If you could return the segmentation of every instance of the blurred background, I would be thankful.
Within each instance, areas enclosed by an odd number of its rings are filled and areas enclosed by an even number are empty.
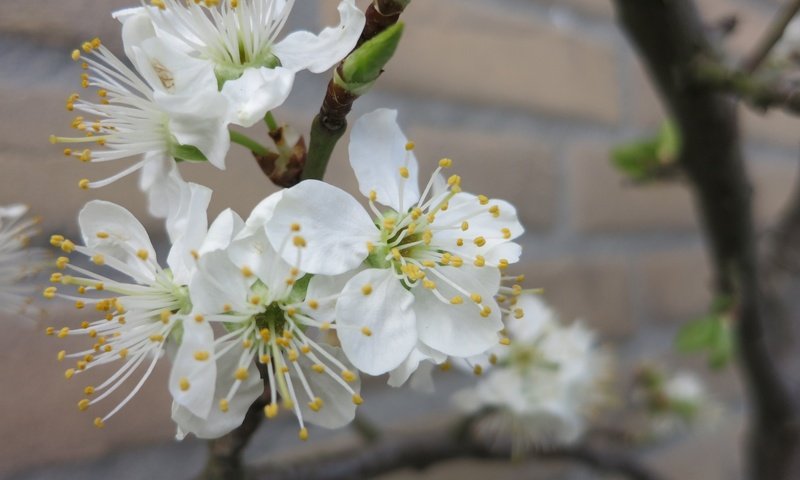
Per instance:
[[[629,184],[609,163],[609,150],[615,144],[653,133],[664,117],[641,66],[614,21],[610,0],[415,0],[402,17],[408,27],[397,55],[372,93],[357,102],[357,115],[378,107],[397,108],[408,136],[415,141],[423,169],[431,170],[441,156],[454,158],[466,190],[510,200],[518,207],[526,230],[521,270],[567,320],[581,318],[620,353],[621,379],[640,360],[649,359],[704,369],[701,359],[679,358],[671,351],[675,331],[683,323],[705,312],[709,304],[709,268],[689,191],[680,184],[641,187]],[[164,367],[149,381],[141,393],[101,431],[75,407],[84,385],[66,382],[55,354],[61,347],[43,333],[45,325],[72,325],[84,319],[66,305],[51,303],[44,319],[0,318],[0,477],[12,479],[189,478],[201,469],[206,447],[199,441],[174,442]],[[76,236],[76,213],[85,202],[97,197],[121,203],[140,217],[157,241],[166,241],[159,221],[147,217],[144,198],[131,177],[100,190],[81,191],[77,185],[80,178],[103,178],[108,171],[63,157],[47,136],[68,132],[71,116],[64,108],[65,98],[79,87],[79,68],[68,56],[82,41],[99,35],[106,45],[120,53],[119,28],[109,13],[137,2],[130,0],[2,0],[0,16],[0,204],[23,202],[44,218],[42,245],[52,232]],[[736,478],[744,404],[731,367],[723,374],[707,374],[716,395],[730,406],[731,413],[714,429],[643,450],[643,458],[671,478],[712,480]],[[766,226],[779,214],[796,174],[799,122],[777,113],[763,116],[743,110],[742,117],[760,224]],[[365,415],[384,426],[408,426],[448,417],[448,392],[472,380],[450,372],[436,377],[440,389],[434,396],[387,389],[380,378],[367,385]],[[234,146],[225,173],[206,165],[185,165],[184,177],[215,188],[210,216],[230,206],[245,217],[258,201],[275,190],[246,151]],[[300,447],[292,417],[264,425],[246,454],[251,462],[287,458],[356,440],[353,433],[312,430],[312,439]],[[735,13],[741,22],[728,43],[735,53],[753,44],[780,2],[767,0],[698,0],[707,20],[714,21]],[[275,113],[278,119],[306,132],[321,102],[329,76],[301,75],[289,102]],[[423,473],[419,478],[531,478],[531,472],[514,465],[457,463]],[[298,0],[289,27],[315,31],[336,21],[334,0]],[[346,142],[341,142],[326,180],[353,191],[356,183],[346,162]],[[535,478],[577,479],[599,478],[577,466],[549,464],[537,468]],[[416,474],[400,473],[390,478],[417,478]]]

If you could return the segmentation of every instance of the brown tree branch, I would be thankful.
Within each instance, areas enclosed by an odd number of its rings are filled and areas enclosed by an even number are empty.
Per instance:
[[[755,72],[769,55],[769,54],[782,37],[786,28],[798,12],[800,12],[800,0],[790,0],[785,5],[776,15],[773,21],[750,55],[743,62],[742,69],[749,74]]]
[[[393,435],[367,447],[361,446],[351,450],[339,451],[321,458],[317,457],[296,462],[290,465],[272,465],[256,470],[253,474],[253,479],[270,480],[308,479],[313,480],[349,480],[370,478],[397,470],[408,469],[422,470],[442,462],[460,459],[472,459],[510,461],[512,452],[507,448],[491,448],[485,444],[452,434],[452,430],[438,429],[434,431],[420,432],[400,437]],[[581,464],[603,473],[613,473],[632,480],[659,480],[659,476],[627,456],[595,450],[587,446],[576,446],[540,450],[531,454],[531,459],[568,461]]]
[[[800,436],[796,435],[798,408],[787,386],[791,380],[779,369],[766,333],[774,324],[765,320],[751,199],[751,187],[745,169],[740,143],[735,101],[714,86],[698,80],[694,70],[697,58],[717,58],[694,3],[690,0],[615,0],[620,21],[645,62],[663,100],[681,131],[683,146],[680,161],[691,182],[714,260],[717,292],[737,298],[737,333],[741,368],[748,388],[753,414],[750,436],[750,476],[754,479],[786,480],[800,478]]]

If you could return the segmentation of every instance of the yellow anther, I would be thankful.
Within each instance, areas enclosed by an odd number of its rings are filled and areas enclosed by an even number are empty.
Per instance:
[[[388,230],[392,230],[395,226],[396,223],[396,219],[394,218],[389,217],[384,219],[383,224],[384,229]]]
[[[244,277],[247,278],[251,277],[253,275],[253,271],[247,266],[243,266],[241,269],[241,272]]]
[[[153,342],[162,342],[164,339],[163,335],[157,334],[153,334],[155,335],[152,335],[148,338]]]
[[[456,268],[461,267],[463,264],[464,263],[462,258],[458,257],[453,257],[451,260],[451,265]]]
[[[319,303],[315,300],[309,300],[307,303],[310,309],[311,308],[313,310],[317,310],[319,307]]]
[[[323,322],[320,328],[323,331],[327,331],[331,329],[331,323],[329,322]]]
[[[311,368],[312,368],[312,370],[319,374],[324,373],[325,371],[325,369],[323,365],[319,364],[313,364]]]
[[[200,350],[202,351],[196,351],[194,354],[194,359],[198,361],[205,361],[209,359],[210,355],[209,351],[204,351]]]
[[[308,345],[302,345],[300,349],[302,353],[307,355],[308,354],[311,352],[311,347]]]
[[[450,303],[454,305],[458,305],[463,303],[463,298],[460,296],[456,295],[450,299]]]
[[[500,339],[499,343],[502,345],[507,346],[511,344],[511,340],[507,337],[504,337]]]
[[[71,379],[75,373],[75,369],[70,368],[65,371],[64,375],[66,379]]]
[[[66,355],[66,351],[62,350],[58,352],[57,357],[58,361],[62,361],[65,359]]]
[[[230,313],[232,310],[232,306],[229,304],[224,304],[222,308],[224,313]]]
[[[296,350],[292,349],[287,352],[287,356],[290,362],[296,362],[299,356],[298,352]]]
[[[259,362],[262,364],[266,365],[270,363],[271,359],[270,355],[266,354],[261,354],[263,355],[259,355]]]
[[[100,47],[101,45],[102,44],[100,39],[96,37],[95,38],[91,40],[91,43],[92,47],[96,49]]]
[[[309,437],[309,434],[307,428],[304,427],[299,431],[298,436],[301,441],[307,441]]]
[[[434,223],[436,217],[434,213],[431,213],[426,216],[427,223],[428,221],[429,225],[430,223]]]
[[[433,236],[433,232],[432,234],[431,230],[426,230],[423,234],[423,241],[427,246],[431,243]]]
[[[261,300],[261,297],[257,295],[255,295],[250,298],[250,303],[254,305],[256,305],[260,304]]]
[[[318,412],[324,405],[324,404],[323,400],[319,397],[315,397],[313,401],[308,402],[308,405],[310,409],[316,412]]]
[[[301,236],[295,236],[293,239],[293,245],[298,248],[302,248],[306,247],[307,244],[305,239]]]
[[[71,52],[71,57],[73,61],[77,61],[81,58],[81,54],[80,50],[76,49]]]
[[[294,277],[298,276],[300,274],[300,270],[294,267],[290,269],[290,275],[292,275]]]
[[[105,425],[101,417],[96,417],[93,423],[96,428],[104,428]]]
[[[203,315],[201,314],[196,314],[194,317],[194,319],[196,323],[200,323],[204,322],[205,319]]]
[[[122,348],[118,353],[119,356],[124,359],[128,354],[128,349]]]
[[[58,272],[56,272],[52,274],[51,273],[50,282],[56,283],[60,283],[61,282],[63,278],[63,274]]]
[[[160,319],[162,323],[166,324],[168,323],[171,316],[172,316],[172,312],[171,311],[167,309],[163,309],[160,313]]]
[[[179,387],[181,391],[188,391],[190,387],[190,383],[188,379],[189,378],[183,377],[179,379]]]
[[[367,250],[369,254],[373,253],[375,249],[375,245],[371,242],[367,241],[366,244]]]
[[[484,195],[479,195],[478,198],[479,202],[481,205],[485,205],[488,204],[489,200],[489,198]]]
[[[461,181],[461,177],[457,175],[453,175],[448,178],[447,184],[452,187],[455,186],[460,186]]]
[[[65,148],[63,151],[63,155],[68,157],[71,156],[72,156],[73,150],[69,148]]]
[[[486,265],[485,259],[483,256],[479,255],[475,256],[474,265],[478,267],[482,267]]]
[[[498,262],[498,268],[502,270],[507,268],[509,265],[509,261],[506,259],[500,259]]]
[[[352,395],[352,401],[355,405],[359,405],[363,404],[364,400],[363,400],[362,396],[357,393],[356,393]]]
[[[377,194],[375,190],[371,190],[369,194],[369,199],[371,202],[375,202],[377,199]]]
[[[291,231],[294,232],[299,232],[301,229],[301,225],[297,223],[293,223],[291,226]]]
[[[392,257],[397,261],[401,260],[402,256],[401,252],[400,252],[399,248],[395,247],[391,249],[391,251]]]
[[[95,388],[91,386],[88,386],[84,388],[84,391],[85,395],[90,395],[94,394],[95,390]]]
[[[409,171],[407,167],[401,167],[399,170],[400,176],[405,179],[408,179],[409,177]]]
[[[467,221],[463,221],[461,225],[461,230],[463,231],[467,231],[469,228],[469,224]]]
[[[498,360],[498,359],[497,355],[493,354],[491,354],[489,358],[489,360],[490,364],[494,365],[497,364]]]
[[[230,0],[230,4],[233,9],[237,8],[239,4],[238,0]]]
[[[61,235],[52,235],[50,238],[50,244],[55,247],[60,247],[66,239]]]
[[[406,151],[410,151],[414,150],[415,146],[415,142],[411,141],[408,141],[405,146]]]
[[[81,49],[86,53],[90,53],[91,52],[93,48],[91,43],[89,42],[85,42],[81,45]]]
[[[373,287],[370,285],[372,284],[366,284],[361,287],[362,294],[366,296],[371,294],[373,290]]]
[[[236,380],[242,381],[246,380],[249,376],[249,374],[246,368],[240,367],[239,366],[235,372],[234,376]]]
[[[65,269],[67,264],[69,263],[69,259],[66,257],[59,257],[56,262],[56,267],[61,270]]]
[[[264,342],[268,342],[269,341],[271,337],[271,333],[269,329],[264,328],[259,331],[259,334]]]
[[[524,310],[521,308],[516,308],[515,310],[514,308],[513,314],[516,319],[522,319],[524,316]]]
[[[341,373],[342,378],[347,382],[349,383],[354,382],[357,378],[357,376],[352,372],[348,370],[343,370]]]
[[[49,287],[44,290],[43,294],[44,298],[49,299],[53,299],[56,295],[57,291],[57,287]]]
[[[499,206],[495,205],[494,205],[490,207],[489,211],[492,216],[496,218],[500,216],[500,211]]]
[[[483,369],[481,365],[475,365],[473,368],[473,373],[477,376],[481,375],[483,373]]]
[[[484,237],[480,236],[478,237],[476,237],[473,241],[474,244],[479,247],[484,247],[482,246],[486,245],[486,240]]]
[[[219,409],[224,413],[228,412],[229,408],[229,401],[226,399],[221,399],[219,403]]]
[[[279,407],[277,403],[271,403],[264,407],[264,412],[266,417],[271,419],[277,416],[279,409]]]
[[[411,216],[413,220],[417,220],[418,219],[423,215],[423,211],[418,207],[414,207],[411,211]]]
[[[199,252],[196,250],[191,250],[190,253],[195,260],[198,260],[199,258]]]
[[[452,367],[452,365],[448,360],[440,365],[440,370],[444,372],[449,371]]]
[[[137,257],[144,261],[148,260],[149,256],[149,252],[145,249],[141,249],[136,252]]]
[[[55,328],[51,326],[45,329],[45,334],[49,336],[53,336],[55,333]]]
[[[432,290],[436,288],[436,283],[433,281],[425,279],[424,281],[423,279],[423,284],[424,288]]]
[[[292,317],[296,315],[297,313],[297,309],[293,307],[288,307],[285,311],[285,312],[287,316]]]
[[[85,308],[85,302],[79,300],[75,302],[75,308],[77,309],[81,309]]]
[[[166,6],[163,1],[164,0],[151,0],[151,5],[163,10],[164,8],[165,10]]]
[[[370,328],[366,326],[361,328],[361,332],[364,336],[371,337],[373,333],[371,329]]]
[[[476,293],[472,293],[470,296],[470,298],[474,303],[478,303],[478,304],[482,303],[482,297],[480,294]]]
[[[506,228],[502,228],[501,231],[503,238],[507,240],[511,238],[512,236],[510,229]]]
[[[451,167],[453,163],[452,159],[446,158],[442,158],[439,162],[439,167],[443,168],[447,168]]]
[[[480,315],[485,318],[487,318],[491,315],[492,311],[490,307],[486,306],[482,306],[484,307],[481,310]]]

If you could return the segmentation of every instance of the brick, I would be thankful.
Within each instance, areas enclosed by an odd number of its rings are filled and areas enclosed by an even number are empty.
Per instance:
[[[640,290],[642,294],[648,320],[658,322],[666,321],[681,324],[706,312],[711,302],[712,277],[710,267],[710,259],[702,249],[681,249],[646,254],[636,260],[637,277],[641,283]]]
[[[565,31],[535,18],[524,19],[475,4],[467,4],[453,0],[413,3],[404,15],[406,30],[403,42],[379,84],[379,88],[476,104],[505,106],[559,116],[574,117],[606,123],[617,123],[620,117],[618,81],[616,73],[617,56],[609,46],[597,41],[582,38],[574,32]]]
[[[748,108],[742,107],[740,110],[740,115],[743,132],[751,139],[795,149],[800,143],[797,132],[800,131],[800,119],[777,110],[773,110],[762,114],[754,111]]]
[[[698,5],[701,15],[707,24],[712,25],[716,22],[734,14],[738,20],[737,28],[725,41],[725,45],[729,47],[734,54],[742,55],[751,50],[766,29],[771,17],[765,13],[763,4],[758,8],[729,0],[699,0]]]
[[[649,76],[642,62],[638,57],[634,57],[634,61],[631,63],[630,72],[631,94],[630,98],[631,118],[632,124],[637,128],[656,130],[661,124],[667,116],[656,89]]]
[[[533,288],[540,288],[544,289],[543,298],[558,311],[563,321],[570,322],[580,319],[589,327],[598,331],[602,336],[618,339],[632,335],[636,328],[631,312],[630,271],[627,260],[621,257],[611,256],[600,258],[583,258],[566,256],[558,259],[536,260],[528,261],[517,266],[510,271],[513,275],[520,271],[526,275],[525,286]]]
[[[453,172],[462,176],[465,190],[507,200],[516,206],[521,220],[528,229],[541,230],[550,227],[554,223],[557,198],[557,174],[551,148],[542,141],[508,134],[495,134],[485,131],[430,129],[415,124],[409,131],[409,136],[415,140],[418,156],[423,172],[429,172],[440,158],[447,157],[454,159]],[[424,182],[425,175],[420,175]]]
[[[129,0],[109,0],[102,2],[91,0],[71,0],[67,2],[59,0],[4,0],[4,13],[0,18],[0,32],[6,35],[20,36],[44,45],[63,48],[66,54],[83,41],[99,36],[104,42],[116,47],[121,44],[119,23],[110,16],[112,12],[119,9],[132,6],[137,3]]]
[[[644,185],[632,184],[613,168],[609,159],[610,145],[599,142],[580,142],[570,150],[568,160],[569,176],[572,180],[571,203],[573,207],[572,220],[579,231],[586,233],[625,231],[670,230],[694,230],[697,225],[690,195],[685,185],[679,183]]]
[[[0,340],[4,358],[0,365],[0,375],[3,379],[5,395],[0,396],[0,407],[6,414],[0,428],[0,435],[13,441],[6,442],[0,453],[0,475],[26,467],[58,462],[69,462],[103,455],[117,449],[159,441],[166,441],[176,433],[170,418],[170,396],[167,388],[168,368],[163,368],[169,362],[163,362],[132,401],[118,414],[107,421],[105,429],[99,430],[93,426],[92,419],[107,413],[134,387],[139,377],[133,377],[115,394],[84,412],[78,412],[77,403],[83,396],[83,388],[88,385],[96,385],[113,373],[115,367],[103,368],[65,380],[63,373],[68,366],[55,360],[58,350],[78,351],[87,347],[86,338],[61,340],[43,335],[43,325],[72,326],[89,317],[77,315],[74,311],[60,311],[55,306],[48,318],[34,325],[22,322],[20,318],[0,315],[5,331]]]
[[[753,162],[750,169],[751,177],[755,192],[754,207],[757,220],[760,225],[767,227],[777,221],[791,197],[798,180],[797,165],[793,163],[777,161],[773,158],[772,161]]]
[[[536,0],[540,3],[552,7],[566,6],[581,13],[605,19],[609,19],[613,18],[614,10],[611,0]]]

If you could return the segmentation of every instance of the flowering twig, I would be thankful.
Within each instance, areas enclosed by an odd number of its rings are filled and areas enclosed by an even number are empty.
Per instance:
[[[319,113],[315,118],[312,125],[307,159],[302,179],[322,179],[333,151],[336,145],[345,132],[347,125],[347,116],[359,95],[345,88],[332,79],[329,83],[326,95]],[[366,11],[366,24],[359,40],[356,49],[397,23],[398,19],[410,0],[375,0]],[[338,75],[342,75],[342,69],[347,59],[339,64],[336,70]]]
[[[752,73],[756,71],[762,64],[774,47],[779,41],[783,35],[786,28],[798,12],[800,12],[800,0],[791,0],[779,11],[763,36],[751,54],[747,57],[743,63],[742,68],[745,72]]]
[[[397,470],[409,468],[421,470],[448,460],[461,459],[502,460],[509,461],[511,454],[508,448],[494,448],[484,443],[459,434],[457,429],[437,429],[430,431],[418,432],[412,435],[401,436],[391,435],[368,447],[360,446],[351,451],[338,451],[322,458],[306,459],[290,465],[272,465],[253,471],[253,478],[267,480],[306,478],[318,480],[339,480],[359,478],[369,478]],[[658,480],[659,476],[627,456],[596,450],[586,446],[574,446],[539,450],[531,455],[531,459],[572,461],[585,465],[599,472],[614,473],[633,480]]]

